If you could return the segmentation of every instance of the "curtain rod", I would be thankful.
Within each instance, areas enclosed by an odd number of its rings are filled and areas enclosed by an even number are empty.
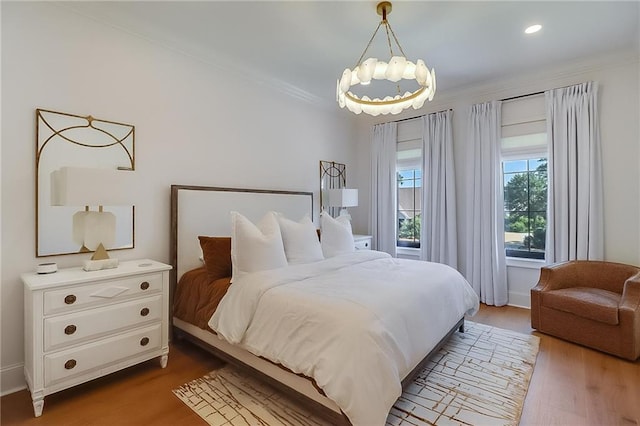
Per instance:
[[[539,95],[546,93],[544,91],[540,91],[538,92],[537,92],[521,95],[511,97],[502,99],[499,100],[501,101],[508,101],[522,98]]]
[[[431,113],[425,114],[418,116],[401,119],[393,121],[391,122],[395,122],[397,123],[410,120],[416,119],[425,115],[448,111],[453,111],[453,109],[451,108]]]
[[[502,99],[499,101],[506,101],[513,100],[526,97],[543,94],[547,91],[538,91],[540,92],[535,92],[533,93],[516,96]],[[565,89],[583,84],[587,83],[586,82],[584,83],[578,83],[554,88],[549,90]]]

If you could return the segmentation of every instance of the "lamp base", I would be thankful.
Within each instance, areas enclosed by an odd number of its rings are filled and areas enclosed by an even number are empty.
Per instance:
[[[95,271],[105,269],[117,268],[119,263],[118,259],[110,258],[109,259],[95,260],[85,260],[83,263],[83,271]]]
[[[342,208],[339,213],[339,216],[345,216],[347,217],[350,222],[352,219],[351,215],[349,214],[347,209],[346,208]]]

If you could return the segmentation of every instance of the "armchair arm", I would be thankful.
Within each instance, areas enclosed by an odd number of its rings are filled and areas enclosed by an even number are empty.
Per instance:
[[[536,286],[532,288],[532,291],[539,292],[569,287],[572,280],[568,279],[574,275],[575,262],[570,261],[542,267],[540,271],[540,277]]]
[[[622,310],[627,310],[640,313],[640,271],[639,273],[630,278],[626,280],[619,308]]]
[[[562,272],[567,268],[571,269],[570,262],[566,262],[558,264],[542,267],[540,273],[540,277],[537,285],[530,290],[531,300],[531,325],[533,329],[541,329],[541,317],[542,293],[546,291],[561,288],[564,281],[561,276],[567,274]]]

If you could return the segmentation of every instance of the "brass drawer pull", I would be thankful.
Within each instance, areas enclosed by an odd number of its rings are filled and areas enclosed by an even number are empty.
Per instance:
[[[73,369],[76,365],[76,363],[77,363],[75,359],[71,359],[67,361],[66,361],[64,365],[65,369],[69,370]]]
[[[146,346],[149,342],[149,338],[147,337],[145,337],[140,340],[140,345],[142,346]]]
[[[144,307],[146,308],[144,308],[140,311],[140,315],[143,316],[147,316],[149,313],[150,312],[148,308]]]
[[[150,285],[149,282],[145,281],[140,284],[140,288],[143,290],[147,290],[148,289]]]
[[[72,324],[65,327],[64,332],[67,335],[71,335],[75,333],[77,328],[76,326]]]
[[[76,300],[76,296],[72,294],[68,295],[64,298],[65,305],[66,304],[73,304]]]

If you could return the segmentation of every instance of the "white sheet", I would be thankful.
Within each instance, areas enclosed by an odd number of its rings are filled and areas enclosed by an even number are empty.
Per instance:
[[[209,322],[209,326],[229,342],[241,345],[256,355],[261,356],[314,379],[329,398],[335,401],[353,424],[370,426],[383,425],[393,404],[401,394],[401,381],[455,324],[465,313],[474,314],[478,307],[478,298],[464,278],[453,268],[440,264],[391,258],[387,253],[372,251],[358,251],[319,262],[248,274],[232,284]]]

